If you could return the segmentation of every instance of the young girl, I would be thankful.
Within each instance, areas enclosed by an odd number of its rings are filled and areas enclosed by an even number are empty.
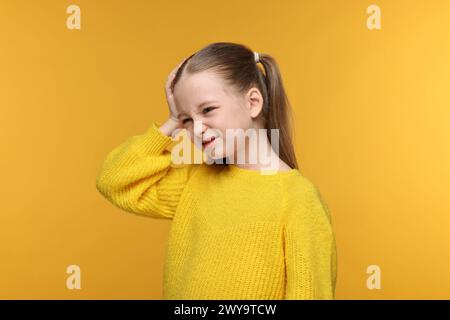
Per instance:
[[[314,184],[299,172],[291,139],[289,121],[289,105],[276,61],[268,54],[259,54],[240,44],[220,42],[211,44],[187,58],[170,73],[166,83],[166,96],[171,117],[162,124],[154,120],[144,134],[131,137],[108,154],[97,178],[96,188],[112,203],[125,211],[154,218],[172,219],[169,241],[164,264],[163,299],[334,299],[337,257],[330,213]],[[180,165],[173,165],[174,133],[183,128],[197,147],[207,146],[205,152],[214,163],[188,163]],[[225,130],[238,131],[253,130],[259,138],[257,147],[233,143],[240,137],[229,138]],[[267,161],[238,161],[243,154],[253,154],[266,147],[274,151],[274,143],[279,145],[279,153],[272,152]],[[269,129],[279,129],[279,140],[274,142]],[[270,175],[262,171],[271,167]]]

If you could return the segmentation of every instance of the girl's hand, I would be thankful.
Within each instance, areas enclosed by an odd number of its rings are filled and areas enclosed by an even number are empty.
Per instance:
[[[171,91],[171,86],[177,72],[182,63],[187,59],[185,57],[182,62],[177,65],[170,73],[168,77],[165,85],[165,89],[166,99],[169,107],[170,117],[172,119],[176,121],[181,121],[177,118],[178,114],[178,111],[177,111],[174,99],[172,89]]]

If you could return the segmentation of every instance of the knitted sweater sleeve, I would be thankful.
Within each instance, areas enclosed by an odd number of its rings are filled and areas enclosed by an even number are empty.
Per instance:
[[[195,165],[189,164],[173,165],[169,149],[175,141],[172,137],[167,136],[159,130],[160,122],[154,121],[144,134],[133,136],[109,152],[103,162],[99,173],[96,179],[96,188],[106,199],[116,206],[128,212],[159,219],[173,219],[181,195],[193,171]]]
[[[322,299],[334,299],[337,270],[337,258],[335,240],[332,228],[330,211],[315,185],[308,180],[300,195],[296,195],[295,205],[289,205],[286,216],[284,237],[285,243],[286,285],[285,300]]]

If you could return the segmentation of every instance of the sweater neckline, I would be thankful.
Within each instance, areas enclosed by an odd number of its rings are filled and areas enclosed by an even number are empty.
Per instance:
[[[286,177],[300,175],[299,170],[294,168],[286,171],[273,171],[275,170],[269,171],[260,170],[246,169],[242,168],[234,164],[228,164],[229,172],[230,173],[235,176],[248,177],[248,178],[253,177],[260,177],[263,179],[269,179],[273,178],[277,179],[282,177]]]

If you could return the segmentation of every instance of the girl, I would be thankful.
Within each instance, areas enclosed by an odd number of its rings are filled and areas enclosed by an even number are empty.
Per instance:
[[[221,42],[208,45],[183,61],[169,75],[165,86],[170,118],[162,124],[154,120],[144,134],[131,137],[108,154],[98,175],[96,185],[101,194],[118,207],[129,212],[154,218],[172,219],[164,266],[163,299],[334,299],[337,260],[335,242],[329,210],[315,185],[299,172],[289,130],[289,105],[277,64],[270,55],[255,53],[242,44]],[[216,162],[173,165],[174,132],[181,129],[188,134],[197,147],[203,147],[197,141],[203,142],[209,159]],[[257,147],[235,143],[243,134],[230,138],[225,134],[226,130],[240,132],[253,129],[258,138]],[[279,144],[279,152],[273,152],[265,162],[236,161],[244,154],[253,154],[266,147],[274,151],[274,144]],[[279,129],[279,139],[274,141],[269,129]],[[262,173],[267,168],[278,170]]]

